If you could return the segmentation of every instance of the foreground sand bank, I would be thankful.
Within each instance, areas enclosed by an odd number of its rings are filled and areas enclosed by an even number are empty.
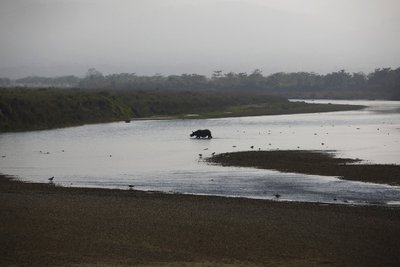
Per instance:
[[[163,265],[172,266],[249,266],[400,266],[400,210],[381,207],[354,207],[348,206],[274,202],[255,200],[200,196],[175,195],[132,191],[94,189],[64,188],[42,184],[31,184],[12,181],[0,176],[0,266],[15,265],[37,266],[52,265],[83,265],[87,264],[99,266]]]

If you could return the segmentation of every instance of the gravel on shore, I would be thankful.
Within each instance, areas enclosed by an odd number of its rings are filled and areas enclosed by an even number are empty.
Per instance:
[[[354,206],[298,203],[204,196],[197,196],[126,190],[67,188],[46,184],[22,183],[0,175],[0,266],[400,266],[400,209],[369,206]]]

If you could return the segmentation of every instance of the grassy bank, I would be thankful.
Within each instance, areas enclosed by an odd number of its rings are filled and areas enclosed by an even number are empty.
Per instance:
[[[380,207],[361,207],[275,202],[245,199],[148,193],[131,190],[116,190],[65,188],[42,184],[31,184],[12,181],[0,176],[0,262],[1,266],[156,266],[380,266],[399,266],[400,210]]]
[[[159,91],[147,92],[138,91],[104,92],[86,90],[36,89],[0,89],[0,132],[47,129],[85,124],[126,120],[142,118],[166,116],[177,118],[187,118],[186,114],[198,114],[198,116],[189,118],[212,118],[234,116],[244,116],[323,112],[363,108],[359,106],[310,104],[298,102],[293,104],[283,97],[249,94],[229,94],[206,92],[199,93],[191,92],[163,92]]]
[[[276,103],[277,104],[266,103],[247,105],[229,106],[217,111],[206,112],[198,114],[197,118],[210,118],[233,117],[253,116],[270,115],[300,114],[307,113],[331,112],[338,111],[355,110],[364,108],[363,106],[353,105],[327,104],[310,104],[302,102],[288,102]],[[178,116],[181,118],[185,118],[187,116]]]
[[[35,90],[25,89],[14,89],[4,90],[0,90],[0,131],[18,131],[46,129],[78,125],[86,123],[95,123],[127,119],[132,116],[131,111],[118,99],[102,93],[92,93],[75,90],[57,90],[39,89]]]
[[[400,165],[394,165],[362,164],[358,159],[336,158],[333,154],[320,151],[250,151],[226,153],[216,155],[208,159],[209,162],[221,164],[225,166],[230,166],[253,167],[267,169],[272,169],[284,172],[291,172],[330,176],[337,176],[349,180],[353,180],[365,182],[381,183],[393,185],[400,185]]]

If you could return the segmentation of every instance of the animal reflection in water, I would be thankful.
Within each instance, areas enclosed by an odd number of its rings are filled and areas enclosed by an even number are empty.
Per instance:
[[[191,137],[195,136],[197,138],[208,138],[208,139],[212,138],[211,131],[207,129],[203,130],[198,130],[191,133],[190,136]]]

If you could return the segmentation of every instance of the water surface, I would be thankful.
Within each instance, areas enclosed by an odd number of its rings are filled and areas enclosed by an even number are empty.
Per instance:
[[[368,105],[366,110],[324,113],[197,120],[150,120],[92,125],[52,130],[18,133],[0,134],[0,157],[0,173],[18,176],[25,180],[37,182],[47,182],[49,177],[55,176],[55,183],[67,186],[94,187],[127,189],[129,184],[140,190],[156,190],[160,191],[270,199],[275,199],[276,194],[282,195],[279,200],[298,201],[353,203],[359,204],[372,203],[381,204],[385,203],[400,204],[400,187],[364,183],[340,180],[334,177],[325,177],[246,168],[225,167],[210,165],[204,162],[203,158],[215,153],[234,151],[251,150],[251,145],[257,150],[293,149],[336,150],[339,157],[359,158],[370,163],[400,164],[400,101],[317,101]],[[207,128],[212,131],[214,138],[210,140],[189,139],[190,131]]]

